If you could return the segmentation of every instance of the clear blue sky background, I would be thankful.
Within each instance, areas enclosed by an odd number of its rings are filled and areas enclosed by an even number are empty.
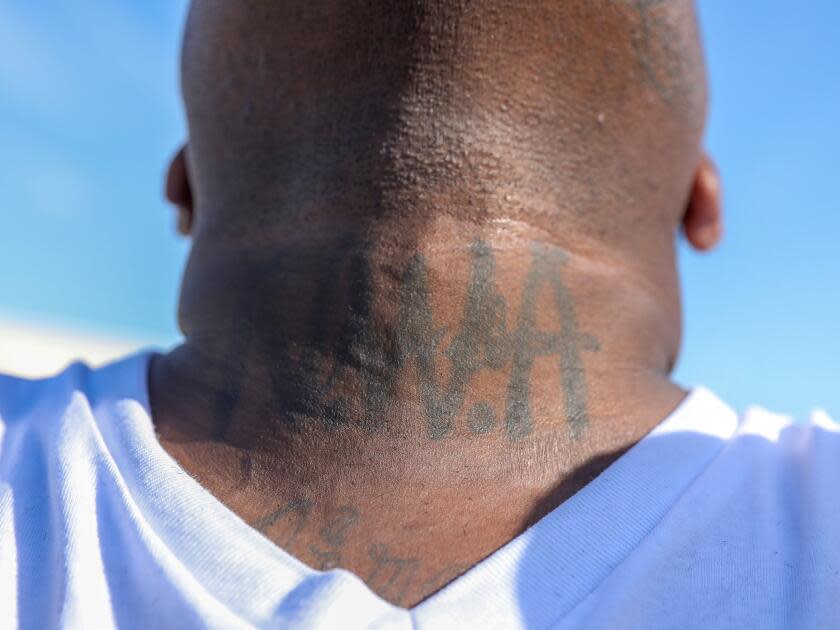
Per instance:
[[[175,303],[186,246],[173,235],[172,216],[159,193],[166,161],[185,133],[177,92],[177,52],[186,0],[0,0],[0,270],[0,316],[136,336],[163,344],[176,340]],[[840,2],[827,0],[794,3],[789,0],[699,0],[714,90],[708,144],[723,170],[727,189],[728,237],[722,249],[704,258],[683,250],[687,332],[678,377],[685,384],[705,383],[740,408],[756,402],[785,412],[803,414],[819,404],[840,417],[840,266],[837,243],[840,215],[836,185],[840,159]]]

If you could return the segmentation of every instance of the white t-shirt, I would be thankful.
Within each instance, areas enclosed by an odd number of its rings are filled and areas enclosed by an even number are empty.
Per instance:
[[[55,378],[36,382],[0,377],[0,628],[276,628],[656,628],[840,628],[840,437],[837,427],[821,412],[805,425],[753,408],[740,418],[706,389],[696,389],[673,415],[590,484],[540,522],[418,607],[407,611],[387,604],[347,571],[317,572],[291,557],[233,514],[180,468],[157,442],[147,400],[147,353],[95,371],[77,363]]]

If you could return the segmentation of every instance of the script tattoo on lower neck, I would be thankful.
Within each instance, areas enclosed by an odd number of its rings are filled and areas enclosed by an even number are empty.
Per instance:
[[[347,241],[341,251],[332,253],[312,304],[310,346],[333,357],[332,365],[320,387],[312,388],[310,375],[293,374],[277,368],[271,372],[275,403],[289,423],[316,417],[330,430],[356,423],[372,433],[385,427],[394,393],[409,366],[414,367],[429,437],[435,441],[451,435],[462,415],[468,431],[477,436],[492,434],[501,426],[509,441],[518,441],[532,434],[535,422],[532,408],[531,383],[534,364],[541,357],[557,358],[566,416],[573,437],[579,437],[588,425],[587,390],[582,353],[599,350],[598,340],[580,331],[573,299],[561,276],[566,256],[553,247],[534,246],[531,263],[522,291],[517,320],[510,326],[508,303],[496,285],[496,262],[492,249],[483,240],[475,240],[470,251],[470,276],[463,313],[447,347],[441,347],[448,330],[436,327],[429,292],[428,263],[421,254],[413,255],[405,265],[396,287],[397,315],[389,324],[373,317],[374,285],[367,246]],[[511,366],[504,410],[497,410],[488,401],[478,401],[463,409],[475,376],[483,370],[500,370]],[[275,366],[292,365],[294,361],[281,361],[289,353],[282,335],[258,335],[244,328],[232,348],[238,354],[257,339]],[[546,292],[550,294],[559,327],[555,330],[540,330],[537,324],[540,297]],[[217,406],[219,435],[223,437],[238,400],[236,394],[221,397]],[[342,321],[332,339],[326,334],[334,305],[341,302],[342,290],[347,305]],[[338,386],[350,374],[362,392],[361,401],[346,400]],[[449,361],[447,381],[440,382],[438,362]],[[282,258],[275,268],[282,277]]]
[[[312,561],[313,567],[319,570],[329,570],[340,566],[342,562],[342,550],[350,533],[357,523],[360,517],[358,510],[350,506],[340,506],[318,533],[317,541],[309,545],[306,549]],[[274,512],[252,523],[253,527],[270,537],[278,546],[288,549],[295,548],[296,541],[301,533],[310,523],[313,507],[313,503],[307,499],[297,499],[287,503]]]
[[[364,559],[359,575],[363,577],[370,588],[383,597],[397,604],[403,603],[409,590],[419,587],[424,594],[435,592],[468,570],[466,565],[449,566],[424,577],[424,571],[429,571],[420,558],[397,553],[388,545],[376,540],[361,542],[357,526],[363,514],[354,506],[343,505],[329,511],[325,525],[315,532],[313,513],[314,503],[308,499],[300,498],[288,502],[272,513],[251,523],[252,527],[261,532],[289,553],[297,554],[300,559],[318,571],[326,571],[344,566],[345,561],[360,553],[354,547],[360,545]],[[299,538],[309,538],[314,541],[305,545]]]

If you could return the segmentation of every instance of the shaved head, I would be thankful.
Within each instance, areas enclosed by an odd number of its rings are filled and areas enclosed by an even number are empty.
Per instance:
[[[673,228],[683,209],[699,158],[707,89],[692,0],[399,0],[286,0],[193,0],[187,31],[183,64],[183,85],[190,131],[189,163],[198,213],[195,237],[264,238],[297,229],[353,224],[377,216],[413,221],[428,213],[443,213],[477,222],[504,217],[607,240],[613,245],[638,246],[649,227]]]

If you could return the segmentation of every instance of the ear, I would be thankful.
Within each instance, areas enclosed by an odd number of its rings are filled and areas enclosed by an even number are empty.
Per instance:
[[[724,233],[721,183],[717,168],[712,160],[708,155],[704,155],[696,171],[690,199],[684,214],[682,223],[685,234],[689,242],[696,250],[704,252],[712,250],[720,243]]]
[[[169,167],[166,179],[165,192],[167,200],[178,208],[178,231],[185,236],[189,236],[192,229],[194,214],[192,188],[190,180],[187,159],[187,146],[183,145],[173,158]]]

